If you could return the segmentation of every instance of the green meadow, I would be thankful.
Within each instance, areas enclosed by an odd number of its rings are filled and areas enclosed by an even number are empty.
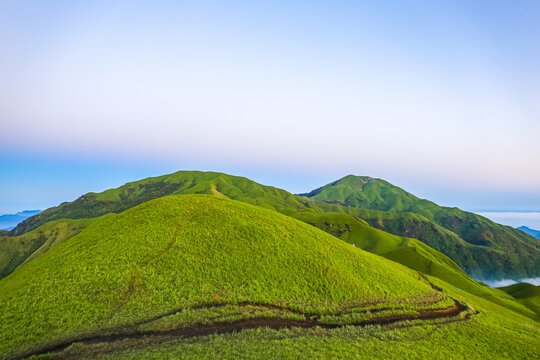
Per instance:
[[[242,178],[216,173],[182,172],[134,182],[98,194],[90,193],[29,218],[8,235],[0,236],[0,358],[95,358],[116,359],[221,358],[345,358],[409,359],[414,358],[469,359],[531,359],[539,354],[539,287],[527,283],[494,289],[472,279],[450,253],[464,249],[479,249],[466,254],[480,266],[481,255],[494,251],[510,256],[499,235],[493,237],[499,247],[469,243],[440,220],[441,215],[420,215],[424,201],[409,198],[385,182],[370,178],[348,177],[301,197]],[[432,238],[452,239],[440,252],[417,234],[418,229]],[[520,250],[530,239],[515,238],[505,244]],[[399,223],[400,231],[382,231],[389,224],[397,224],[395,219],[408,219]],[[353,199],[358,186],[377,186]],[[481,221],[479,226],[496,233],[499,227]],[[371,201],[378,204],[371,209],[360,208]],[[428,202],[434,214],[442,210]],[[528,256],[536,262],[534,250]]]
[[[271,305],[304,313],[328,314],[341,309],[358,308],[383,303],[396,305],[396,311],[411,311],[424,309],[445,299],[414,271],[403,266],[352,246],[318,229],[273,211],[215,196],[188,195],[163,197],[140,205],[125,212],[96,221],[78,234],[63,242],[16,270],[0,282],[1,329],[0,354],[16,354],[75,338],[83,334],[102,333],[176,310],[210,304],[236,304],[244,302]]]

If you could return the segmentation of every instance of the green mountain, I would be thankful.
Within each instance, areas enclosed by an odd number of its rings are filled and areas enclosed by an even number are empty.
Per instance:
[[[38,358],[115,359],[224,358],[387,358],[389,353],[395,358],[483,359],[487,356],[494,358],[532,358],[536,355],[540,325],[529,316],[523,316],[528,309],[501,290],[491,289],[493,296],[501,296],[502,305],[472,294],[435,277],[425,275],[383,257],[364,251],[313,226],[271,210],[228,199],[218,194],[166,196],[142,203],[123,212],[89,220],[77,234],[61,241],[0,280],[0,358],[19,359],[37,354]],[[400,238],[372,228],[363,221],[342,213],[331,213],[325,218],[309,217],[307,222],[334,221],[323,224],[343,238],[348,224],[347,239],[384,254],[411,248],[433,262],[432,267],[451,269],[458,276],[467,276],[448,258],[414,239]],[[54,229],[62,221],[45,224]],[[309,211],[294,216],[319,215]],[[521,312],[510,311],[511,305],[520,308]]]
[[[172,194],[209,194],[226,197],[273,210],[292,216],[300,212],[319,213],[345,213],[364,220],[370,225],[395,235],[417,239],[448,256],[471,276],[482,280],[531,277],[539,276],[540,262],[540,248],[537,240],[518,230],[497,224],[483,217],[454,208],[441,207],[429,201],[420,199],[383,180],[366,177],[349,176],[302,196],[296,196],[280,189],[262,185],[245,178],[214,172],[182,171],[171,174],[128,183],[118,188],[98,193],[88,193],[73,201],[46,210],[22,222],[11,232],[12,236],[21,235],[50,221],[66,218],[70,219],[91,218],[110,213],[118,213],[149,200]]]
[[[491,279],[529,277],[536,277],[540,275],[540,244],[538,240],[518,230],[495,223],[484,217],[455,208],[443,207],[427,200],[421,199],[383,180],[369,177],[349,176],[302,195],[314,200],[343,206],[347,208],[346,212],[360,217],[373,226],[396,235],[415,238],[447,255],[471,275],[479,279]]]
[[[180,171],[175,173],[128,183],[118,188],[109,190],[99,193],[87,193],[74,201],[64,203],[56,207],[50,208],[24,221],[11,231],[11,235],[19,235],[32,230],[50,221],[65,218],[74,219],[95,217],[111,213],[118,213],[147,201],[168,195],[189,194],[196,194],[223,195],[231,199],[237,200],[262,207],[272,209],[286,214],[317,207],[311,200],[293,195],[284,190],[262,185],[243,177],[234,176],[215,172]]]
[[[375,212],[379,217],[379,221],[384,218],[379,214],[389,214],[385,212],[370,211],[317,201],[293,195],[283,190],[261,185],[245,178],[218,173],[196,172],[183,172],[129,183],[121,187],[100,193],[89,193],[70,203],[65,203],[55,208],[51,208],[22,224],[21,229],[47,220],[51,220],[28,233],[12,237],[4,237],[4,242],[13,245],[5,248],[0,247],[0,269],[4,268],[3,276],[24,262],[28,262],[49,248],[48,244],[56,242],[54,235],[49,240],[47,228],[57,228],[57,224],[78,222],[77,231],[61,232],[62,241],[76,234],[82,228],[81,224],[89,224],[96,220],[93,216],[107,216],[112,210],[119,211],[130,208],[135,204],[142,203],[153,197],[159,197],[166,193],[183,194],[199,193],[231,198],[281,212],[316,227],[357,247],[382,256],[405,265],[410,268],[440,278],[453,285],[479,296],[487,297],[500,304],[511,307],[527,316],[536,316],[527,310],[515,306],[507,301],[510,297],[503,293],[496,293],[472,280],[456,263],[446,256],[415,239],[407,232],[408,237],[395,236],[372,227],[359,216],[350,215],[344,212],[367,212],[362,217],[368,220]],[[436,240],[443,234],[451,237],[452,250],[461,249],[460,244],[465,242],[456,235],[416,214],[408,213],[398,215],[415,221],[401,223],[407,225],[412,233],[420,230],[419,234],[429,234],[422,225],[427,224],[434,228],[433,235]],[[91,218],[52,220],[57,218],[76,218],[80,216],[87,216]],[[14,248],[21,252],[18,257],[11,257]],[[27,241],[28,236],[34,238],[33,242]]]
[[[210,194],[220,197],[227,197],[278,211],[310,223],[330,233],[336,235],[324,225],[329,222],[335,221],[336,213],[322,211],[342,211],[347,210],[341,206],[319,203],[309,199],[293,195],[283,190],[261,185],[245,178],[218,173],[194,172],[186,172],[182,171],[173,174],[129,183],[121,187],[100,193],[89,193],[70,203],[64,203],[57,207],[49,209],[19,225],[12,233],[20,233],[35,226],[40,227],[24,234],[10,237],[4,237],[4,242],[12,244],[9,248],[0,247],[0,269],[5,268],[11,270],[24,261],[27,255],[46,243],[47,239],[42,233],[47,234],[47,229],[43,229],[56,220],[69,218],[63,222],[69,222],[81,218],[92,218],[102,215],[125,210],[153,198],[157,198],[167,194]],[[376,232],[366,224],[364,227],[374,231],[369,232],[369,239],[364,242],[358,241],[357,246],[372,252],[380,253],[366,242],[383,244],[390,235],[380,231]],[[353,227],[357,220],[353,217],[342,213],[342,218],[350,222]],[[312,221],[300,215],[317,214],[318,221]],[[27,249],[20,252],[21,256],[13,257],[11,249]],[[26,240],[27,235],[33,236],[35,241],[31,243]],[[398,247],[385,247],[389,250],[394,250]],[[8,272],[2,272],[0,276],[5,276]],[[39,236],[31,235],[36,233],[39,229]],[[9,263],[2,259],[11,259]]]
[[[453,304],[415,272],[401,265],[351,246],[309,225],[272,211],[216,196],[189,195],[164,197],[144,203],[125,212],[98,220],[77,234],[21,267],[0,282],[0,354],[21,354],[76,340],[82,334],[87,337],[106,332],[119,333],[125,326],[144,327],[145,331],[173,326],[186,327],[196,323],[199,313],[176,315],[186,309],[217,305],[232,307],[224,313],[215,315],[226,319],[241,310],[234,306],[252,304],[253,316],[282,316],[296,318],[311,314],[327,315],[326,323],[359,321],[389,314],[381,311],[367,315],[364,308],[374,305],[376,309],[390,308],[392,313],[413,314],[421,309],[444,308]],[[338,315],[346,308],[348,314],[343,318]]]

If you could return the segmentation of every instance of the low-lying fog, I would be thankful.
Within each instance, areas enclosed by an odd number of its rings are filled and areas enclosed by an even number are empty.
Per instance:
[[[510,279],[497,280],[493,281],[482,281],[486,284],[491,287],[501,287],[511,285],[520,282],[524,282],[532,284],[537,286],[540,285],[540,277],[535,277],[537,278],[526,278],[518,280],[518,281]]]

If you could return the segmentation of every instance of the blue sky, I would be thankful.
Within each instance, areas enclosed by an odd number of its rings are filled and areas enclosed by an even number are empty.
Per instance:
[[[98,191],[144,177],[186,169],[215,170],[241,175],[294,192],[305,192],[350,173],[384,178],[422,197],[444,204],[474,210],[540,210],[540,66],[540,1],[473,1],[276,1],[270,2],[154,1],[150,2],[0,1],[0,213],[52,206],[90,191]]]

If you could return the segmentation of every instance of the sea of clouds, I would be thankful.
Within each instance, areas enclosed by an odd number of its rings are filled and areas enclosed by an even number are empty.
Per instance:
[[[502,287],[511,285],[516,283],[523,282],[529,283],[537,286],[540,285],[540,277],[535,277],[537,278],[525,278],[518,280],[507,279],[492,281],[482,281],[485,283],[489,286],[493,288],[498,287]]]

